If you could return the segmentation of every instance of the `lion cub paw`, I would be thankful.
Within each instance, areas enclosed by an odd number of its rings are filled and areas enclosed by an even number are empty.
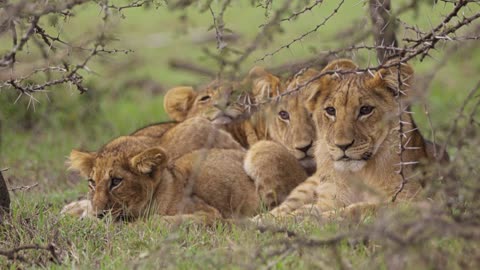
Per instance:
[[[92,204],[91,204],[90,200],[84,200],[76,201],[71,203],[64,206],[60,213],[62,215],[69,215],[77,217],[81,219],[94,217]]]

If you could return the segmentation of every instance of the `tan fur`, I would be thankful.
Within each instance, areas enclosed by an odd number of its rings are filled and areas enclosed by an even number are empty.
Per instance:
[[[203,118],[195,117],[187,120],[166,131],[161,137],[152,137],[135,135],[120,137],[107,144],[96,153],[73,150],[70,159],[71,169],[79,171],[83,176],[95,181],[95,187],[91,186],[90,196],[93,206],[88,200],[71,203],[63,208],[62,213],[79,216],[100,215],[108,209],[117,216],[135,218],[151,212],[163,215],[189,214],[181,217],[169,218],[169,221],[188,219],[201,220],[207,218],[211,220],[218,217],[251,216],[260,206],[260,201],[268,198],[262,193],[257,193],[255,189],[269,190],[271,194],[288,194],[285,189],[292,189],[291,183],[279,183],[279,181],[295,181],[300,178],[306,178],[301,167],[297,165],[298,179],[293,171],[284,166],[285,162],[279,164],[285,172],[290,173],[290,178],[284,177],[278,179],[262,172],[252,180],[243,169],[244,149],[226,132],[218,129],[209,121]],[[160,181],[159,195],[153,193],[156,181]],[[118,187],[111,186],[117,177],[123,179]],[[153,209],[149,211],[156,195],[161,197]],[[275,205],[279,202],[274,198],[266,205]],[[172,210],[179,205],[183,207],[181,211]],[[129,184],[120,189],[125,182]],[[261,162],[268,161],[264,158]],[[201,212],[198,216],[196,212]]]
[[[203,149],[219,148],[224,149],[233,149],[243,151],[242,146],[237,143],[227,132],[218,129],[209,121],[203,118],[197,117],[193,117],[181,123],[174,122],[170,122],[151,125],[134,132],[130,136],[139,137],[148,137],[168,153],[171,159],[175,159],[196,150]],[[93,153],[82,151],[72,150],[69,161],[70,168],[82,172],[85,177],[88,177],[88,173],[94,165],[92,157]],[[74,202],[64,207],[61,213],[69,214],[81,217],[87,215],[87,212],[92,212],[86,207],[88,200],[84,201]],[[147,172],[148,167],[138,166],[137,171]],[[138,158],[133,160],[137,162]]]
[[[191,107],[171,105],[177,103],[185,104],[181,100],[185,96],[183,88],[169,90],[165,98],[165,104],[170,104],[171,108],[165,108],[170,117],[179,120],[194,116],[200,116],[205,117],[218,124],[227,123],[221,126],[234,137],[243,147],[248,148],[261,140],[272,140],[284,146],[293,155],[310,174],[315,171],[315,163],[313,157],[313,142],[315,138],[314,124],[304,104],[309,94],[305,91],[297,92],[287,95],[276,101],[270,99],[277,97],[287,89],[278,78],[259,67],[255,67],[249,73],[246,79],[239,84],[222,82],[215,82],[205,89],[210,97],[209,103],[201,107],[201,103],[189,103]],[[227,102],[227,106],[220,110],[215,104],[224,103],[233,92],[241,90],[235,88],[241,88],[243,92],[249,93],[247,97],[236,97],[244,102],[248,100],[255,104],[261,104],[267,102],[261,109],[245,120],[229,123],[225,119],[236,119],[230,111],[236,111],[238,115],[243,114],[249,109],[240,107],[234,102]],[[283,111],[289,115],[289,120],[282,119],[279,114]],[[287,90],[295,86],[296,81],[290,84]],[[229,89],[225,95],[217,92],[224,92]],[[211,112],[206,116],[205,111]],[[182,111],[175,110],[182,107]],[[203,95],[201,90],[198,96]],[[226,83],[226,87],[221,85]],[[205,108],[210,106],[210,110]]]
[[[61,213],[63,215],[68,215],[77,217],[82,219],[85,218],[89,218],[94,217],[93,209],[92,208],[91,201],[87,199],[76,201],[68,204],[62,208]]]
[[[231,101],[233,89],[238,84],[224,81],[214,81],[198,92],[191,87],[176,87],[169,90],[164,97],[164,108],[168,115],[175,121],[180,122],[192,117],[203,117],[212,121],[220,121],[219,117],[237,118],[244,112],[242,107]]]
[[[227,95],[240,90],[249,93],[248,98],[252,103],[261,104],[268,101],[262,110],[256,112],[250,117],[242,121],[238,121],[221,126],[227,131],[244,147],[249,149],[244,165],[247,173],[253,178],[259,181],[257,188],[262,199],[269,207],[274,206],[281,202],[292,189],[308,177],[305,173],[312,174],[315,170],[315,163],[313,157],[313,143],[315,136],[314,126],[310,114],[305,107],[305,101],[309,95],[306,91],[292,93],[277,101],[271,102],[270,100],[286,90],[279,78],[256,66],[250,72],[247,78],[235,86],[243,89],[229,89]],[[205,91],[209,91],[210,98],[209,105],[215,113],[216,119],[208,118],[215,123],[223,122],[217,119],[232,118],[228,113],[224,113],[234,103],[229,103],[226,110],[221,110],[213,105],[222,102],[224,96],[212,91],[226,91],[226,87],[233,85],[221,86],[222,82],[214,82]],[[179,106],[172,106],[176,108],[182,107],[187,110],[182,112],[173,112],[167,108],[165,109],[173,119],[178,113],[188,117],[195,116],[205,117],[204,113],[206,105],[199,110],[201,103],[191,103],[191,108]],[[165,104],[173,104],[182,100],[184,90],[180,90],[178,98],[173,89],[165,98]],[[279,116],[280,112],[288,114],[288,119],[283,119]],[[263,140],[275,141],[277,143],[256,143]],[[292,82],[288,87],[293,87],[296,82]],[[239,109],[236,111],[246,111],[246,109]],[[167,100],[172,98],[173,102]]]
[[[315,154],[318,171],[294,190],[282,204],[270,213],[275,216],[304,213],[313,209],[317,212],[322,213],[348,206],[348,212],[356,213],[355,209],[390,201],[400,186],[402,179],[398,173],[400,157],[397,152],[399,148],[399,125],[397,95],[399,89],[403,94],[399,96],[403,111],[410,104],[413,73],[412,67],[402,63],[399,70],[397,64],[390,68],[380,70],[373,75],[352,73],[340,75],[327,75],[307,85],[312,94],[307,104],[313,115],[318,136],[315,147]],[[415,199],[421,188],[420,180],[414,177],[415,163],[431,159],[422,135],[418,131],[411,115],[403,113],[401,117],[406,137],[402,139],[402,143],[410,148],[402,153],[402,159],[405,164],[403,171],[408,181],[396,200],[405,201]],[[329,64],[322,72],[334,70],[339,71],[352,71],[357,65],[349,60],[338,60]],[[374,106],[371,113],[361,115],[360,111],[363,106]],[[398,71],[402,82],[400,88],[397,87]],[[335,109],[334,116],[328,114],[329,106]]]
[[[245,172],[253,179],[256,179],[256,188],[260,197],[267,207],[272,207],[277,205],[284,200],[295,187],[307,178],[307,173],[301,165],[297,161],[293,155],[291,155],[287,149],[278,143],[271,141],[259,141],[248,150],[243,164]]]
[[[170,122],[151,125],[138,130],[129,135],[134,136],[147,136],[157,139],[159,144],[174,158],[181,156],[195,150],[203,148],[221,148],[243,150],[243,148],[239,143],[234,140],[230,134],[218,128],[208,120],[202,117],[192,117],[180,123],[176,122]]]
[[[86,171],[84,165],[77,168],[84,175],[96,183],[92,191],[92,207],[95,215],[100,216],[109,211],[116,218],[120,217],[134,219],[151,214],[156,214],[170,216],[186,214],[198,214],[207,219],[224,218],[249,216],[255,213],[259,205],[259,199],[255,192],[254,182],[243,172],[241,165],[243,160],[244,152],[239,150],[217,149],[193,151],[175,160],[170,159],[167,152],[160,146],[156,140],[149,137],[135,136],[124,136],[116,139],[106,145],[96,153],[86,153],[80,161],[72,160],[72,164],[82,164],[86,156],[95,164],[91,171]],[[122,179],[115,186],[115,179]],[[70,157],[75,159],[78,155]]]

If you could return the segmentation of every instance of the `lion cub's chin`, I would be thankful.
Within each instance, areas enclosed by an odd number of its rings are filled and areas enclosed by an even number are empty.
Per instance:
[[[337,171],[344,172],[357,172],[361,170],[366,164],[366,161],[364,160],[355,160],[345,161],[341,160],[339,161],[335,161],[334,163],[334,167]]]

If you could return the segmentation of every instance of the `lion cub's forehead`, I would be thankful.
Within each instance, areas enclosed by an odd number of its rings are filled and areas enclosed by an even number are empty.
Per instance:
[[[99,181],[104,179],[108,179],[112,176],[117,172],[121,170],[128,166],[128,159],[125,155],[121,156],[113,156],[109,155],[107,156],[103,156],[96,159],[94,167],[92,171],[92,179]]]
[[[123,170],[128,166],[130,158],[148,148],[148,140],[146,141],[142,140],[142,137],[124,136],[116,139],[106,145],[97,153],[94,166],[92,172],[94,180],[98,180],[107,178],[117,171]]]
[[[371,89],[365,81],[369,78],[364,75],[358,75],[354,74],[356,75],[343,76],[334,80],[329,86],[329,90],[325,98],[325,103],[330,103],[337,107],[352,107],[362,105],[370,102],[376,99],[375,97],[380,94],[375,89]]]

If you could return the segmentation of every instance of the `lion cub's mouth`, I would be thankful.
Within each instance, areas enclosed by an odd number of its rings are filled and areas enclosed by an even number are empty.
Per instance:
[[[225,125],[230,123],[234,120],[230,117],[225,115],[221,115],[214,118],[211,122],[216,125]]]
[[[209,117],[209,119],[213,124],[218,125],[224,125],[229,124],[238,118],[241,114],[240,112],[232,111],[231,112],[227,110],[228,111],[219,111],[215,113],[212,117]]]
[[[309,156],[305,156],[304,158],[298,160],[300,164],[306,171],[308,175],[312,175],[316,170],[316,162],[314,158]]]
[[[351,161],[368,161],[373,155],[373,153],[371,152],[366,152],[361,155],[361,158],[354,158],[350,157],[345,154],[341,157],[335,160],[336,161],[342,161],[346,162]]]

